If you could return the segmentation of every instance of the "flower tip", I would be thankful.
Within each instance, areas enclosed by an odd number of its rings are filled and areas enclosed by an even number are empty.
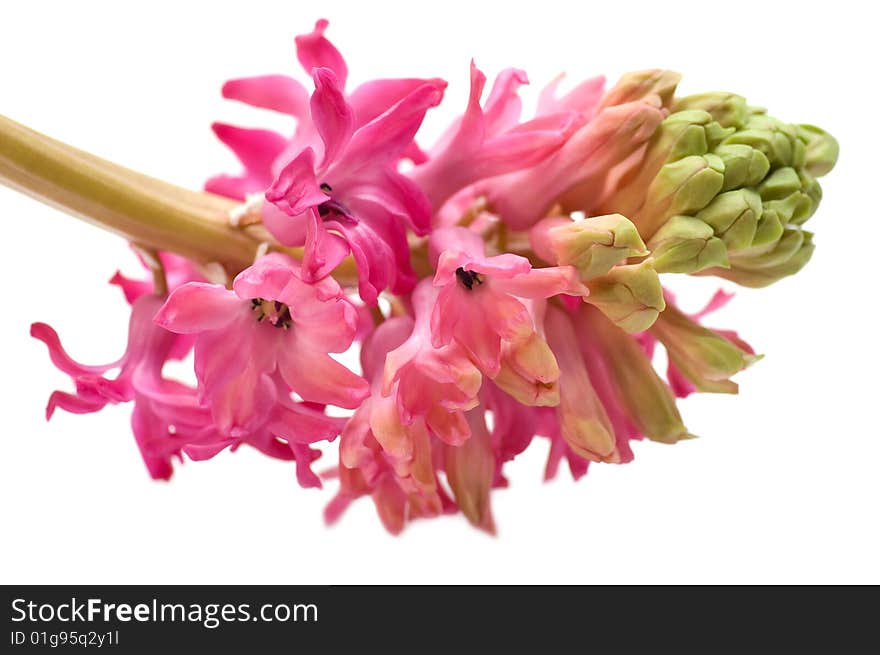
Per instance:
[[[747,368],[758,362],[762,360],[766,356],[763,354],[746,354],[742,357],[744,365],[743,368]]]
[[[35,322],[31,324],[29,331],[29,335],[32,337],[42,341],[43,339],[42,335],[44,334],[46,330],[52,330],[47,324],[40,322]]]
[[[311,75],[317,90],[319,91],[329,87],[330,89],[339,88],[340,86],[338,78],[335,72],[331,69],[327,67],[316,67],[311,70]]]

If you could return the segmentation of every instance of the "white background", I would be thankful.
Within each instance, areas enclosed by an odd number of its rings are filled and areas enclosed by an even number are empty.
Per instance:
[[[53,388],[70,388],[27,329],[37,319],[55,326],[74,357],[95,362],[114,360],[123,350],[127,312],[118,290],[104,284],[117,267],[138,270],[123,241],[1,187],[3,306],[0,328],[2,431],[0,463],[0,581],[7,583],[147,583],[880,582],[878,514],[880,442],[877,424],[877,145],[876,20],[856,3],[716,3],[548,2],[248,2],[182,3],[6,2],[0,33],[0,111],[33,128],[129,166],[196,189],[208,175],[236,167],[208,130],[212,118],[257,125],[287,126],[282,118],[222,102],[218,91],[225,78],[275,71],[300,74],[291,39],[323,15],[332,20],[329,35],[348,59],[353,83],[380,76],[442,76],[452,82],[446,99],[425,125],[431,135],[464,106],[470,56],[490,75],[511,64],[527,69],[536,88],[564,69],[575,79],[605,72],[611,81],[628,68],[667,67],[684,72],[683,93],[720,89],[740,92],[788,121],[818,123],[839,137],[843,154],[836,170],[822,181],[826,199],[808,227],[816,232],[817,254],[805,271],[766,290],[744,291],[709,324],[739,329],[767,358],[740,376],[740,397],[702,395],[681,403],[689,429],[703,438],[673,447],[650,443],[635,444],[636,461],[626,466],[596,466],[576,485],[565,472],[551,484],[540,483],[546,446],[542,440],[511,467],[512,489],[495,492],[496,539],[472,530],[460,516],[412,524],[400,539],[385,535],[368,500],[356,504],[336,528],[324,528],[321,511],[334,490],[300,490],[290,467],[247,451],[181,467],[170,484],[150,481],[128,429],[129,407],[113,407],[93,416],[58,415],[47,425],[43,407]],[[693,308],[717,286],[713,280],[670,280]]]

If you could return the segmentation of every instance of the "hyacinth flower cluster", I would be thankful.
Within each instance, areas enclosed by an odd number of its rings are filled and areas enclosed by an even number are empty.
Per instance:
[[[519,91],[529,81],[523,70],[505,69],[490,84],[472,61],[468,102],[433,145],[418,137],[425,115],[441,104],[447,83],[440,79],[377,79],[352,87],[345,59],[325,35],[327,21],[321,21],[294,42],[304,81],[283,74],[237,79],[223,85],[224,98],[290,116],[289,134],[215,123],[213,132],[239,159],[242,170],[209,178],[204,193],[187,192],[86,156],[5,120],[0,126],[15,146],[2,154],[6,164],[28,148],[35,156],[0,169],[15,184],[125,235],[142,256],[144,280],[113,276],[131,307],[127,349],[119,360],[100,366],[77,364],[49,325],[34,323],[30,334],[46,344],[54,366],[71,378],[72,390],[52,393],[46,412],[94,413],[109,404],[132,403],[132,432],[151,477],[167,480],[183,460],[203,460],[244,445],[291,464],[301,487],[334,486],[325,519],[335,521],[352,501],[368,495],[388,531],[398,533],[413,519],[460,512],[476,527],[493,532],[492,490],[506,485],[505,466],[537,439],[550,442],[544,477],[553,478],[563,461],[577,479],[594,463],[620,464],[633,460],[632,441],[644,439],[670,444],[691,438],[675,402],[694,392],[737,393],[732,377],[760,358],[733,330],[707,327],[703,320],[732,297],[721,290],[695,315],[679,309],[673,296],[674,274],[715,276],[749,287],[765,286],[801,270],[813,252],[812,234],[803,228],[822,198],[817,178],[833,169],[838,143],[819,127],[784,123],[731,92],[676,96],[679,74],[655,69],[627,74],[611,87],[599,76],[559,93],[561,77],[542,90],[535,114],[524,118]],[[193,357],[193,383],[167,375],[166,363]],[[667,370],[655,371],[654,353],[659,346],[666,351]],[[339,453],[335,464],[316,462],[323,455]]]

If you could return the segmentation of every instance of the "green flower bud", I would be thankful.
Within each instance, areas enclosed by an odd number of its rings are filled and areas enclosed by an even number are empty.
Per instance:
[[[737,393],[738,385],[728,379],[761,358],[742,349],[730,340],[692,320],[676,307],[669,305],[649,331],[665,346],[670,360],[699,391],[719,393]]]
[[[806,157],[805,168],[813,176],[820,177],[830,172],[836,163],[839,153],[839,144],[832,136],[820,128],[812,125],[803,124],[796,126],[798,134],[806,144]]]
[[[763,114],[757,114],[750,117],[747,121],[744,129],[737,131],[725,139],[724,144],[741,144],[748,145],[765,153],[772,167],[787,166],[799,166],[804,163],[806,150],[804,142],[800,140],[796,128],[777,119]]]
[[[674,113],[664,119],[652,137],[640,165],[620,181],[618,190],[602,205],[611,208],[605,213],[619,213],[629,216],[635,215],[644,203],[647,189],[664,164],[694,155],[704,155],[708,153],[733,132],[733,129],[725,129],[712,119],[710,113],[700,110],[688,110]]]
[[[728,250],[733,251],[746,248],[750,246],[755,235],[758,221],[762,213],[761,197],[755,192],[749,189],[738,189],[719,194],[709,205],[696,214],[696,218],[712,227],[716,236],[722,238]]]
[[[578,318],[580,329],[585,338],[582,342],[582,348],[586,348],[585,342],[594,343],[596,347],[585,353],[588,366],[595,357],[601,360],[619,395],[619,400],[640,431],[649,439],[665,443],[673,443],[693,437],[684,426],[673,397],[667,384],[659,378],[651,362],[637,341],[614,325],[598,311],[589,306],[583,306]]]
[[[648,96],[656,95],[664,107],[668,107],[673,97],[677,85],[681,78],[681,74],[670,71],[658,69],[639,71],[625,73],[613,88],[609,90],[601,100],[598,111],[607,107],[644,99]]]
[[[812,241],[812,233],[796,228],[785,228],[782,236],[772,249],[756,256],[730,256],[731,267],[727,269],[708,269],[699,274],[713,274],[745,286],[756,288],[763,287],[801,270],[811,257],[815,247]]]
[[[724,183],[721,191],[726,191],[742,187],[756,187],[767,174],[770,168],[769,160],[761,151],[744,144],[722,144],[715,148],[714,154],[720,158],[724,164]]]
[[[801,168],[798,172],[801,182],[801,192],[809,198],[811,202],[810,208],[805,208],[803,214],[795,213],[792,219],[793,223],[801,224],[807,220],[816,210],[822,198],[822,190],[820,185],[814,176],[805,169]]]
[[[577,268],[582,280],[588,280],[608,273],[613,267],[630,257],[643,257],[649,253],[635,225],[620,213],[555,224],[547,229],[545,222],[537,224],[532,231],[532,240],[539,255],[549,254],[553,256],[549,259],[559,265],[571,265]]]
[[[621,212],[630,218],[651,249],[657,271],[715,274],[753,286],[762,286],[798,270],[808,261],[813,249],[812,240],[798,229],[816,210],[823,194],[816,177],[827,173],[836,163],[839,147],[835,139],[816,126],[789,124],[767,114],[763,108],[748,105],[740,95],[720,92],[692,95],[672,101],[672,113],[663,121],[647,146],[642,162],[621,177],[617,186],[601,204],[603,213]]]
[[[716,237],[712,228],[702,221],[694,217],[678,215],[671,218],[657,231],[649,243],[655,269],[659,273],[692,273],[712,267],[729,267],[727,249],[722,240]]]
[[[707,93],[697,94],[675,99],[672,106],[674,112],[692,109],[699,109],[710,113],[713,119],[718,122],[721,126],[739,128],[743,126],[749,114],[745,98],[735,94],[724,92],[709,92]]]
[[[608,274],[591,280],[587,284],[591,293],[584,299],[589,303],[596,306],[610,319],[623,330],[632,333],[641,332],[649,328],[666,306],[659,277],[653,266],[653,261],[649,258],[637,264],[618,266],[611,269]]]
[[[699,156],[691,156],[665,164],[650,185],[643,209],[633,219],[642,235],[650,238],[670,216],[693,214],[707,206],[722,188],[724,180],[724,164],[720,158],[711,154]]]
[[[788,221],[782,216],[775,211],[773,207],[768,207],[768,204],[772,204],[779,201],[774,201],[763,204],[763,213],[758,221],[756,230],[750,247],[741,250],[736,253],[737,255],[744,254],[751,256],[766,252],[772,249],[783,235],[785,225]]]
[[[801,180],[796,170],[790,167],[783,167],[774,171],[762,181],[758,188],[762,200],[776,200],[784,198],[801,189]]]

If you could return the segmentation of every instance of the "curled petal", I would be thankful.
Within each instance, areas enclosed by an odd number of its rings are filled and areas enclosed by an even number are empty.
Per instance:
[[[328,195],[319,185],[315,177],[314,150],[307,148],[284,167],[270,187],[266,190],[266,199],[280,208],[290,216],[296,216],[311,208],[319,205],[328,200]]]
[[[354,127],[354,113],[345,99],[341,86],[332,71],[326,68],[318,68],[313,71],[313,77],[316,89],[310,100],[311,116],[317,130],[324,144],[323,166],[327,165],[338,157],[350,140]]]
[[[46,344],[52,363],[61,371],[71,376],[95,374],[99,375],[119,365],[120,360],[109,364],[92,366],[79,364],[69,356],[62,346],[56,331],[45,323],[33,323],[30,329],[30,335]]]
[[[340,87],[344,88],[347,79],[348,69],[344,59],[334,45],[323,35],[330,22],[325,19],[321,19],[316,22],[314,30],[310,33],[297,36],[295,40],[298,59],[305,70],[310,76],[314,68],[327,68],[333,71],[339,81]]]

